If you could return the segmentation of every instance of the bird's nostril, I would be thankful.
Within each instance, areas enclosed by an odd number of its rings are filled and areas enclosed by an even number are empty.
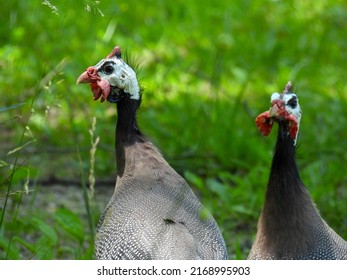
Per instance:
[[[87,70],[88,74],[92,75],[96,73],[96,68],[92,67],[88,67]]]
[[[284,107],[285,107],[283,102],[279,100],[275,100],[274,102],[274,106],[275,105],[280,109]]]

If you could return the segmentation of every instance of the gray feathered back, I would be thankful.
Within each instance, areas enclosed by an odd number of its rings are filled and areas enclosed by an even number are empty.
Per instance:
[[[174,171],[150,143],[146,142],[137,144],[125,148],[125,156],[126,160],[125,171],[122,177],[117,177],[115,192],[98,225],[96,243],[96,255],[98,259],[226,259],[227,255],[224,240],[214,219],[203,207],[183,178]]]

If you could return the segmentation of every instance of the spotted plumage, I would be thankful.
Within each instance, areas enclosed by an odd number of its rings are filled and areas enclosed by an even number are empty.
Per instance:
[[[139,130],[136,119],[136,112],[139,107],[141,100],[140,88],[135,73],[121,58],[120,50],[117,46],[110,55],[94,66],[90,67],[79,77],[78,82],[86,82],[90,84],[95,99],[107,100],[117,104],[116,146],[117,176],[115,190],[113,195],[98,224],[95,247],[96,257],[101,259],[227,259],[225,243],[216,222],[200,202],[186,182],[165,160],[159,151]]]

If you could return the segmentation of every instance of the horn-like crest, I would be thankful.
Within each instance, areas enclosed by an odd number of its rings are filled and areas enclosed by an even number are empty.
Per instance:
[[[293,88],[293,86],[291,81],[287,81],[289,82],[287,83],[283,92],[284,93],[291,93]]]
[[[116,46],[112,51],[107,57],[107,58],[111,58],[115,56],[119,59],[121,58],[121,48],[118,46]]]

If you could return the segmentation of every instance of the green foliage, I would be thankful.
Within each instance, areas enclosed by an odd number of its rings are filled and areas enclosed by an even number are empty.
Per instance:
[[[58,223],[62,229],[72,236],[72,237],[78,241],[78,242],[83,243],[84,237],[85,234],[84,229],[79,217],[76,215],[71,211],[67,209],[59,209],[55,214],[55,218]]]
[[[298,162],[302,176],[324,218],[342,236],[347,240],[347,194],[346,190],[347,174],[343,171],[347,165],[347,116],[345,72],[347,42],[345,37],[347,4],[338,0],[316,1],[209,1],[203,4],[196,0],[163,1],[157,0],[129,1],[30,1],[18,0],[2,2],[2,16],[0,20],[0,89],[2,96],[0,107],[0,215],[0,258],[11,259],[88,259],[93,257],[94,228],[99,215],[109,198],[104,196],[102,206],[96,203],[95,193],[100,181],[114,181],[115,168],[114,145],[115,108],[110,104],[93,102],[89,87],[75,85],[76,79],[83,70],[108,54],[115,45],[120,45],[139,65],[139,76],[144,88],[143,103],[138,118],[141,128],[162,151],[171,165],[185,177],[213,214],[221,227],[229,249],[230,258],[242,259],[246,257],[256,230],[256,222],[261,210],[275,138],[274,132],[268,139],[261,136],[254,124],[255,117],[269,107],[270,93],[282,90],[288,79],[293,81],[303,109],[303,117],[300,129]],[[42,182],[53,179],[80,185],[82,207],[76,207],[65,189],[58,197],[42,199],[38,197],[49,192]],[[97,122],[93,128],[93,116]]]

